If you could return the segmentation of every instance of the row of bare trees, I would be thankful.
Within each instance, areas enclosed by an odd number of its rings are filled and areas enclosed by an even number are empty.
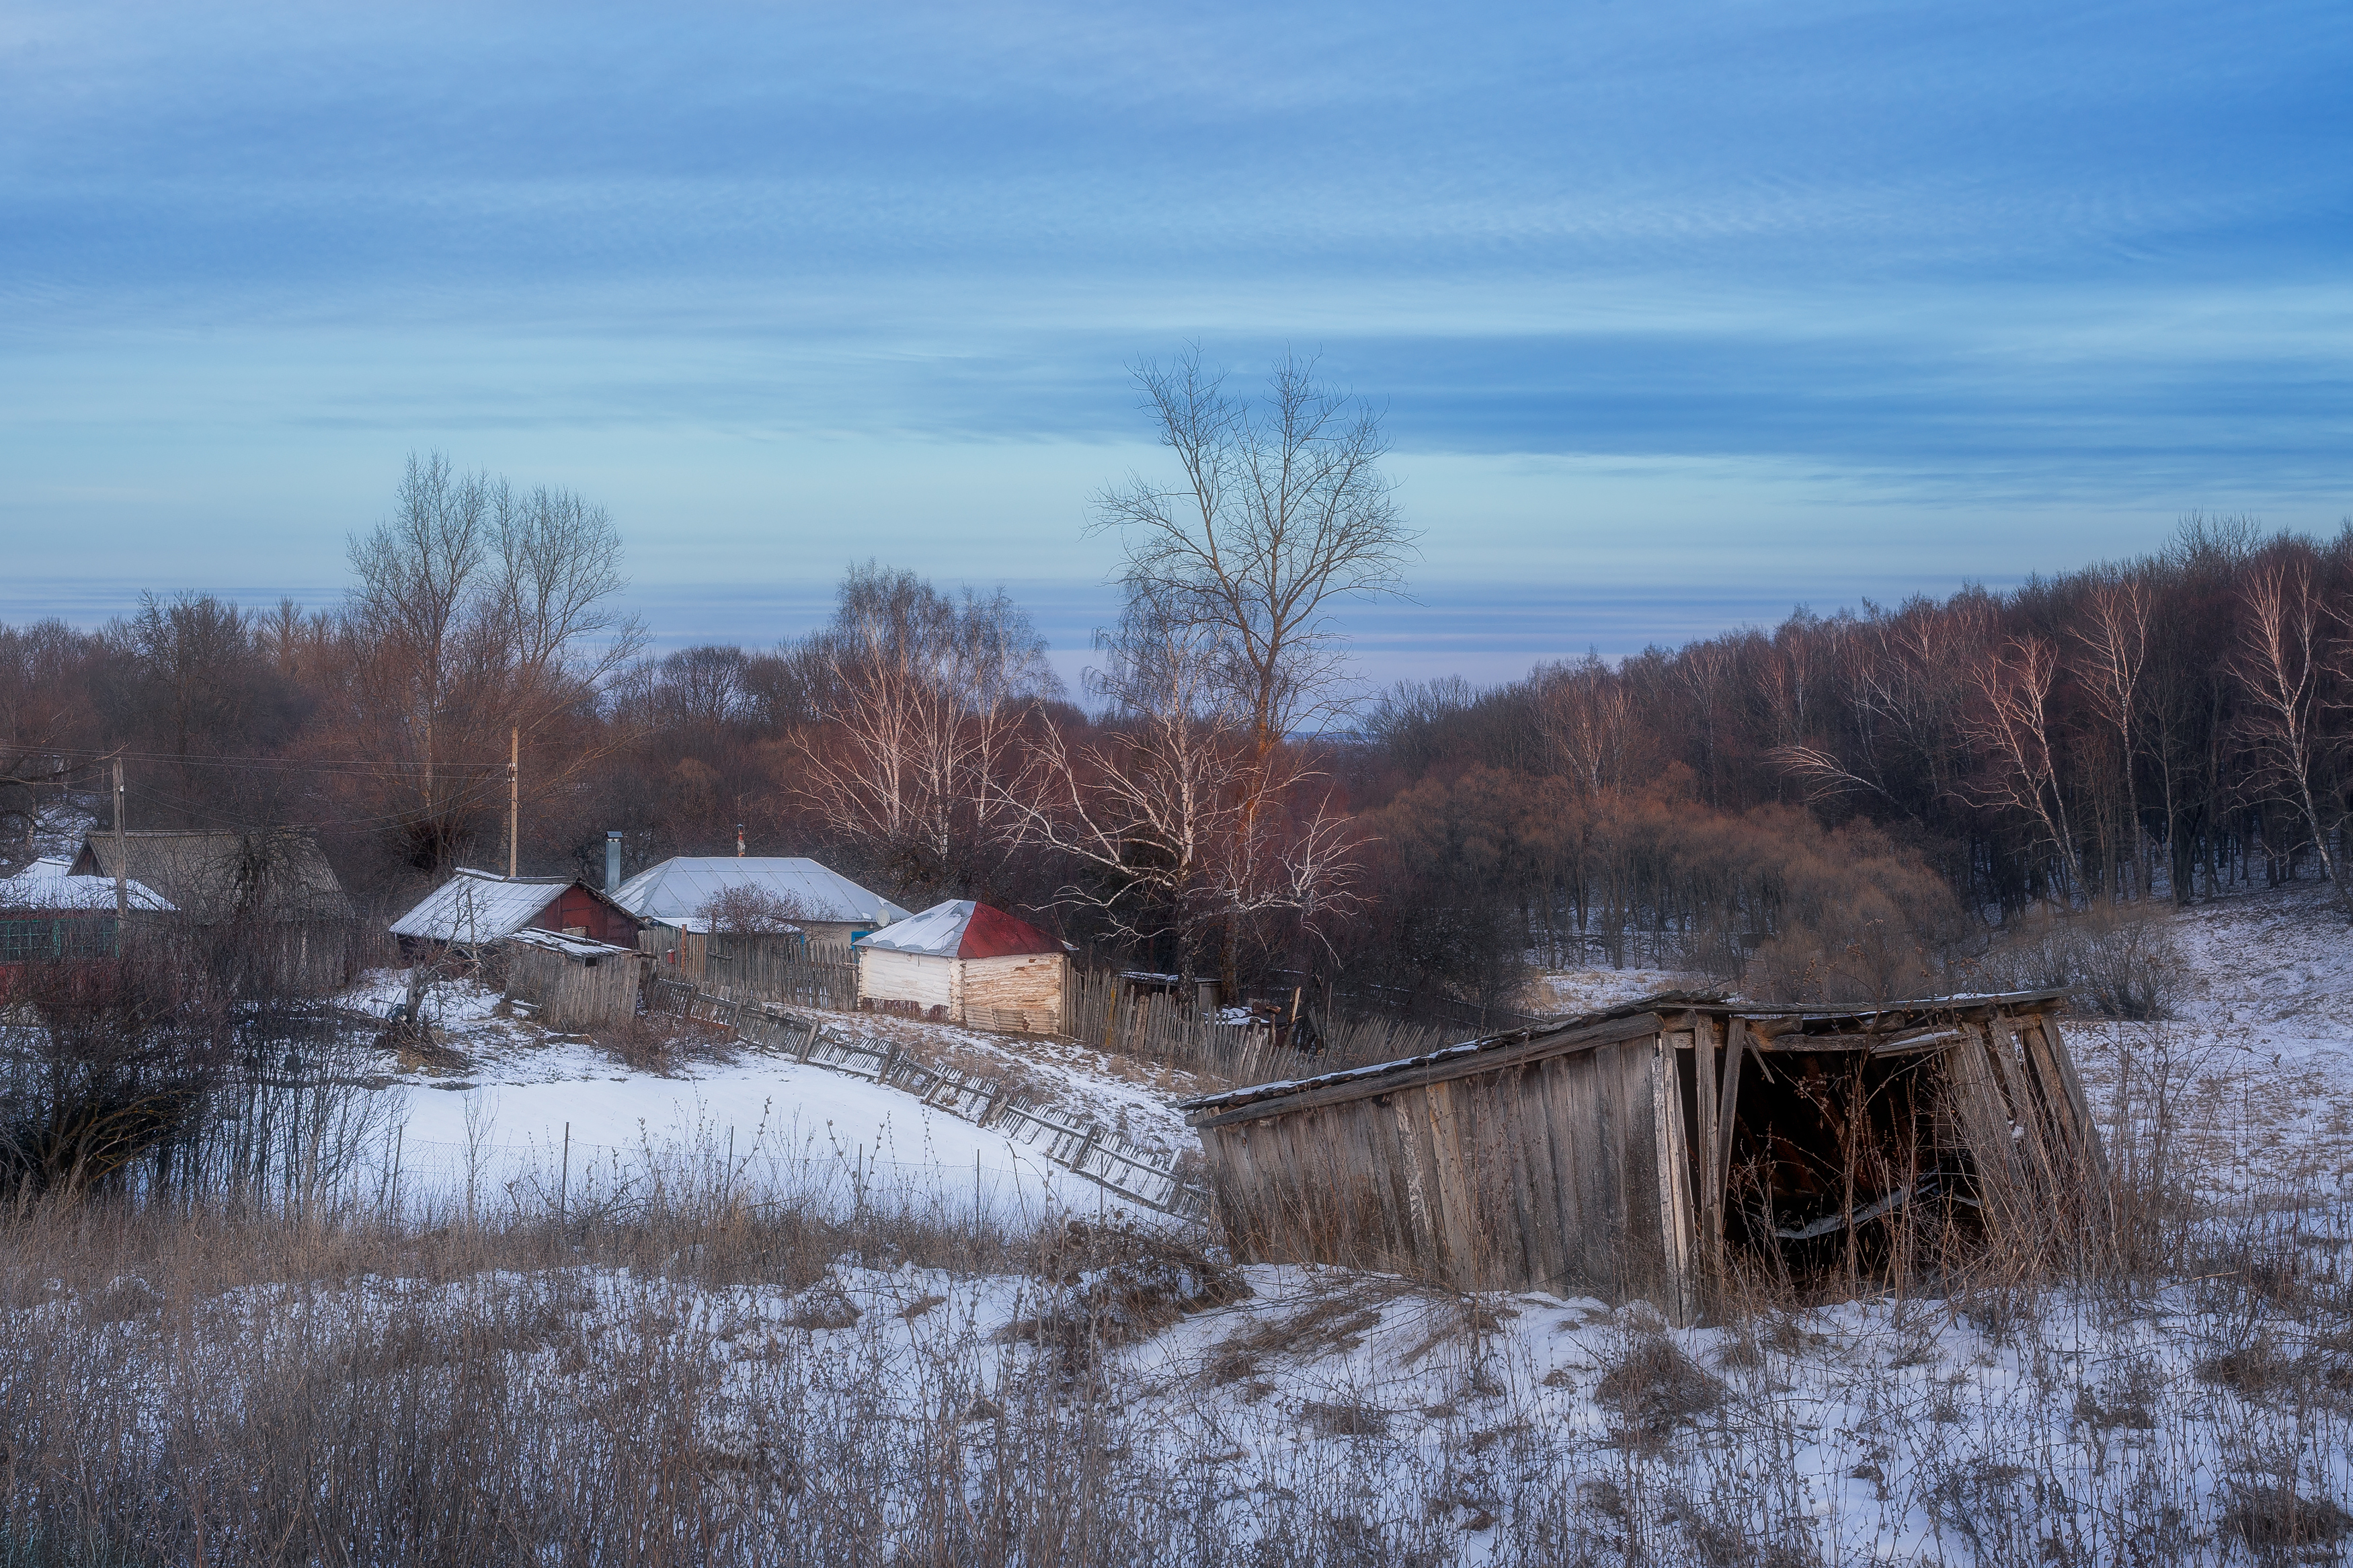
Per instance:
[[[605,830],[622,830],[632,868],[671,853],[811,853],[908,905],[967,895],[1015,908],[1134,963],[1240,981],[1304,976],[1494,1002],[1518,986],[1522,956],[1877,974],[1862,988],[1918,982],[1990,915],[2158,897],[2184,900],[2307,874],[2339,887],[2353,776],[2353,540],[2270,536],[2245,520],[2191,519],[2159,553],[2021,586],[1787,621],[1618,660],[1563,660],[1493,689],[1434,679],[1353,709],[1339,607],[1401,590],[1414,540],[1392,504],[1377,418],[1291,361],[1247,397],[1191,354],[1136,374],[1166,466],[1103,489],[1095,520],[1123,542],[1122,606],[1072,701],[1028,616],[1003,593],[945,592],[902,564],[852,567],[826,626],[763,648],[704,646],[652,657],[621,605],[620,538],[609,517],[582,499],[412,459],[386,520],[352,542],[353,587],[337,608],[253,613],[196,595],[157,600],[108,628],[0,627],[0,835],[26,848],[42,808],[105,806],[95,764],[124,755],[136,824],[315,827],[360,895],[396,904],[461,861],[501,863],[512,787],[524,869],[598,872]]]
[[[2309,874],[2339,889],[2348,816],[2353,815],[2353,529],[2331,541],[2264,533],[2246,520],[2191,518],[2168,550],[1996,594],[1978,590],[1821,618],[1801,612],[1784,622],[1609,664],[1596,658],[1541,668],[1526,681],[1485,692],[1440,684],[1401,687],[1374,707],[1366,726],[1376,753],[1416,778],[1498,766],[1567,782],[1577,801],[1599,809],[1663,787],[1723,814],[1803,804],[1825,825],[1867,819],[1928,858],[1966,907],[1994,912],[2162,896],[2182,901]],[[1593,900],[1566,883],[1546,895],[1553,905],[1582,910]]]

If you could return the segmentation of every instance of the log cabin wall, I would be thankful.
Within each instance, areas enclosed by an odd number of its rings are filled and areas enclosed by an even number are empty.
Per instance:
[[[961,959],[961,988],[956,1018],[976,1027],[1048,1034],[1060,1033],[1068,962],[1065,954],[1049,953]]]

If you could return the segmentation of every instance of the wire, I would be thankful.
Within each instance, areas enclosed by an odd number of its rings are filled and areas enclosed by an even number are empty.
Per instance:
[[[164,763],[185,766],[227,766],[276,767],[292,770],[321,771],[349,769],[380,773],[390,771],[421,771],[428,765],[421,762],[374,761],[364,759],[305,759],[279,757],[153,753],[37,746],[20,748],[28,753],[87,758],[94,762],[114,760]],[[509,765],[506,762],[454,762],[438,759],[430,764],[434,771],[496,770],[502,773]]]

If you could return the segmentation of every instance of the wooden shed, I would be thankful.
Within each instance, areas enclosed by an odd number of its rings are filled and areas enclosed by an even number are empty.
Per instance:
[[[1968,1245],[2002,1226],[2106,1226],[2105,1157],[2056,1022],[2063,993],[1916,1001],[1854,1011],[1761,1005],[1676,993],[1548,1026],[1472,1041],[1408,1060],[1198,1098],[1183,1105],[1203,1142],[1219,1208],[1238,1255],[1250,1261],[1314,1261],[1397,1271],[1461,1289],[1533,1289],[1651,1300],[1678,1323],[1700,1312],[1722,1268],[1745,1257],[1803,1274],[1883,1264],[1899,1238],[1915,1246]]]
[[[636,949],[641,921],[604,893],[572,877],[510,878],[468,868],[461,868],[389,927],[406,953],[448,947],[469,950],[486,947],[521,930],[533,929]]]
[[[948,900],[858,940],[856,946],[860,1005],[995,1029],[1033,1033],[1057,1033],[1061,1027],[1068,968],[1067,948],[1058,939],[1002,910],[970,900]]]
[[[643,960],[638,950],[528,927],[505,937],[498,945],[506,962],[506,995],[535,1005],[538,1023],[560,1030],[592,1030],[625,1024],[636,1015]]]

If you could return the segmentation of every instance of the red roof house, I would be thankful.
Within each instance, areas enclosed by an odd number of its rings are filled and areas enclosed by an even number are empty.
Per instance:
[[[856,941],[860,1005],[984,1027],[1031,1033],[1056,1033],[1061,1025],[1069,950],[1060,940],[1009,913],[970,900],[948,900]]]

